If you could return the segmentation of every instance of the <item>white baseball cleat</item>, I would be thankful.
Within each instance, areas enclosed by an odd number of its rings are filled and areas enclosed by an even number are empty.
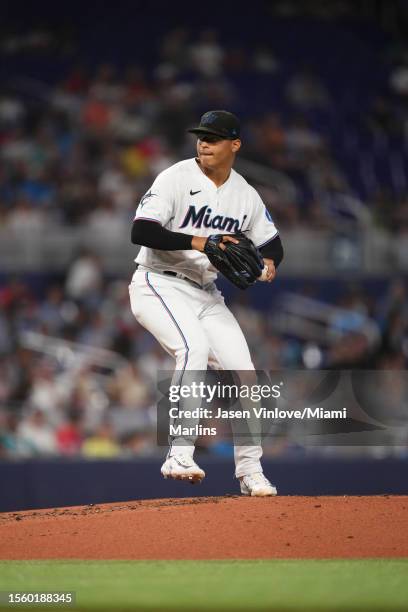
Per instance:
[[[276,487],[272,485],[262,472],[259,472],[248,475],[246,475],[240,478],[240,482],[241,492],[243,495],[264,497],[265,496],[273,496],[277,495],[277,491]]]
[[[161,472],[165,479],[170,478],[181,480],[186,480],[193,484],[197,483],[201,483],[205,476],[205,472],[194,462],[193,458],[185,454],[177,454],[167,458],[161,468]]]

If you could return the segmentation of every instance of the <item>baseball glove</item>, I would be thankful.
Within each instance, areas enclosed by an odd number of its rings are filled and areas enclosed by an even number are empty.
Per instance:
[[[239,241],[237,243],[229,242],[223,242],[224,234],[215,234],[209,236],[204,247],[204,251],[213,266],[235,285],[239,288],[243,290],[255,283],[258,277],[262,274],[264,263],[261,254],[250,239],[246,237],[243,232],[239,232],[230,235]],[[220,243],[223,243],[225,250],[220,248]]]

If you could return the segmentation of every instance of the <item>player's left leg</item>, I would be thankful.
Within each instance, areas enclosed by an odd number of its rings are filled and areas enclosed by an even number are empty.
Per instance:
[[[256,384],[256,376],[247,343],[244,335],[237,321],[232,313],[226,306],[222,300],[216,300],[200,317],[201,325],[205,332],[209,342],[211,360],[222,369],[236,371],[240,377],[241,382],[249,385]],[[260,460],[262,455],[262,447],[260,441],[259,422],[252,418],[248,426],[252,429],[251,444],[245,444],[245,437],[240,438],[239,433],[235,436],[234,454],[236,467],[235,474],[239,479],[252,474],[262,474],[262,468]],[[238,429],[242,423],[235,423]]]

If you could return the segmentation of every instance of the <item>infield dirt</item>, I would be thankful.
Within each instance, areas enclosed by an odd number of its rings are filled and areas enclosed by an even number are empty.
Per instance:
[[[0,559],[48,559],[52,558],[101,559],[215,559],[286,558],[380,558],[408,556],[408,496],[344,497],[286,497],[268,498],[214,497],[152,500],[8,513],[0,514]]]

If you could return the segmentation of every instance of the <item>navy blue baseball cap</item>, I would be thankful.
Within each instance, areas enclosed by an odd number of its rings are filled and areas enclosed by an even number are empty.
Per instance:
[[[202,115],[199,126],[188,130],[187,131],[194,134],[209,134],[218,136],[224,139],[234,140],[240,138],[240,123],[237,117],[233,114],[224,110],[217,110],[213,111],[209,111]]]

